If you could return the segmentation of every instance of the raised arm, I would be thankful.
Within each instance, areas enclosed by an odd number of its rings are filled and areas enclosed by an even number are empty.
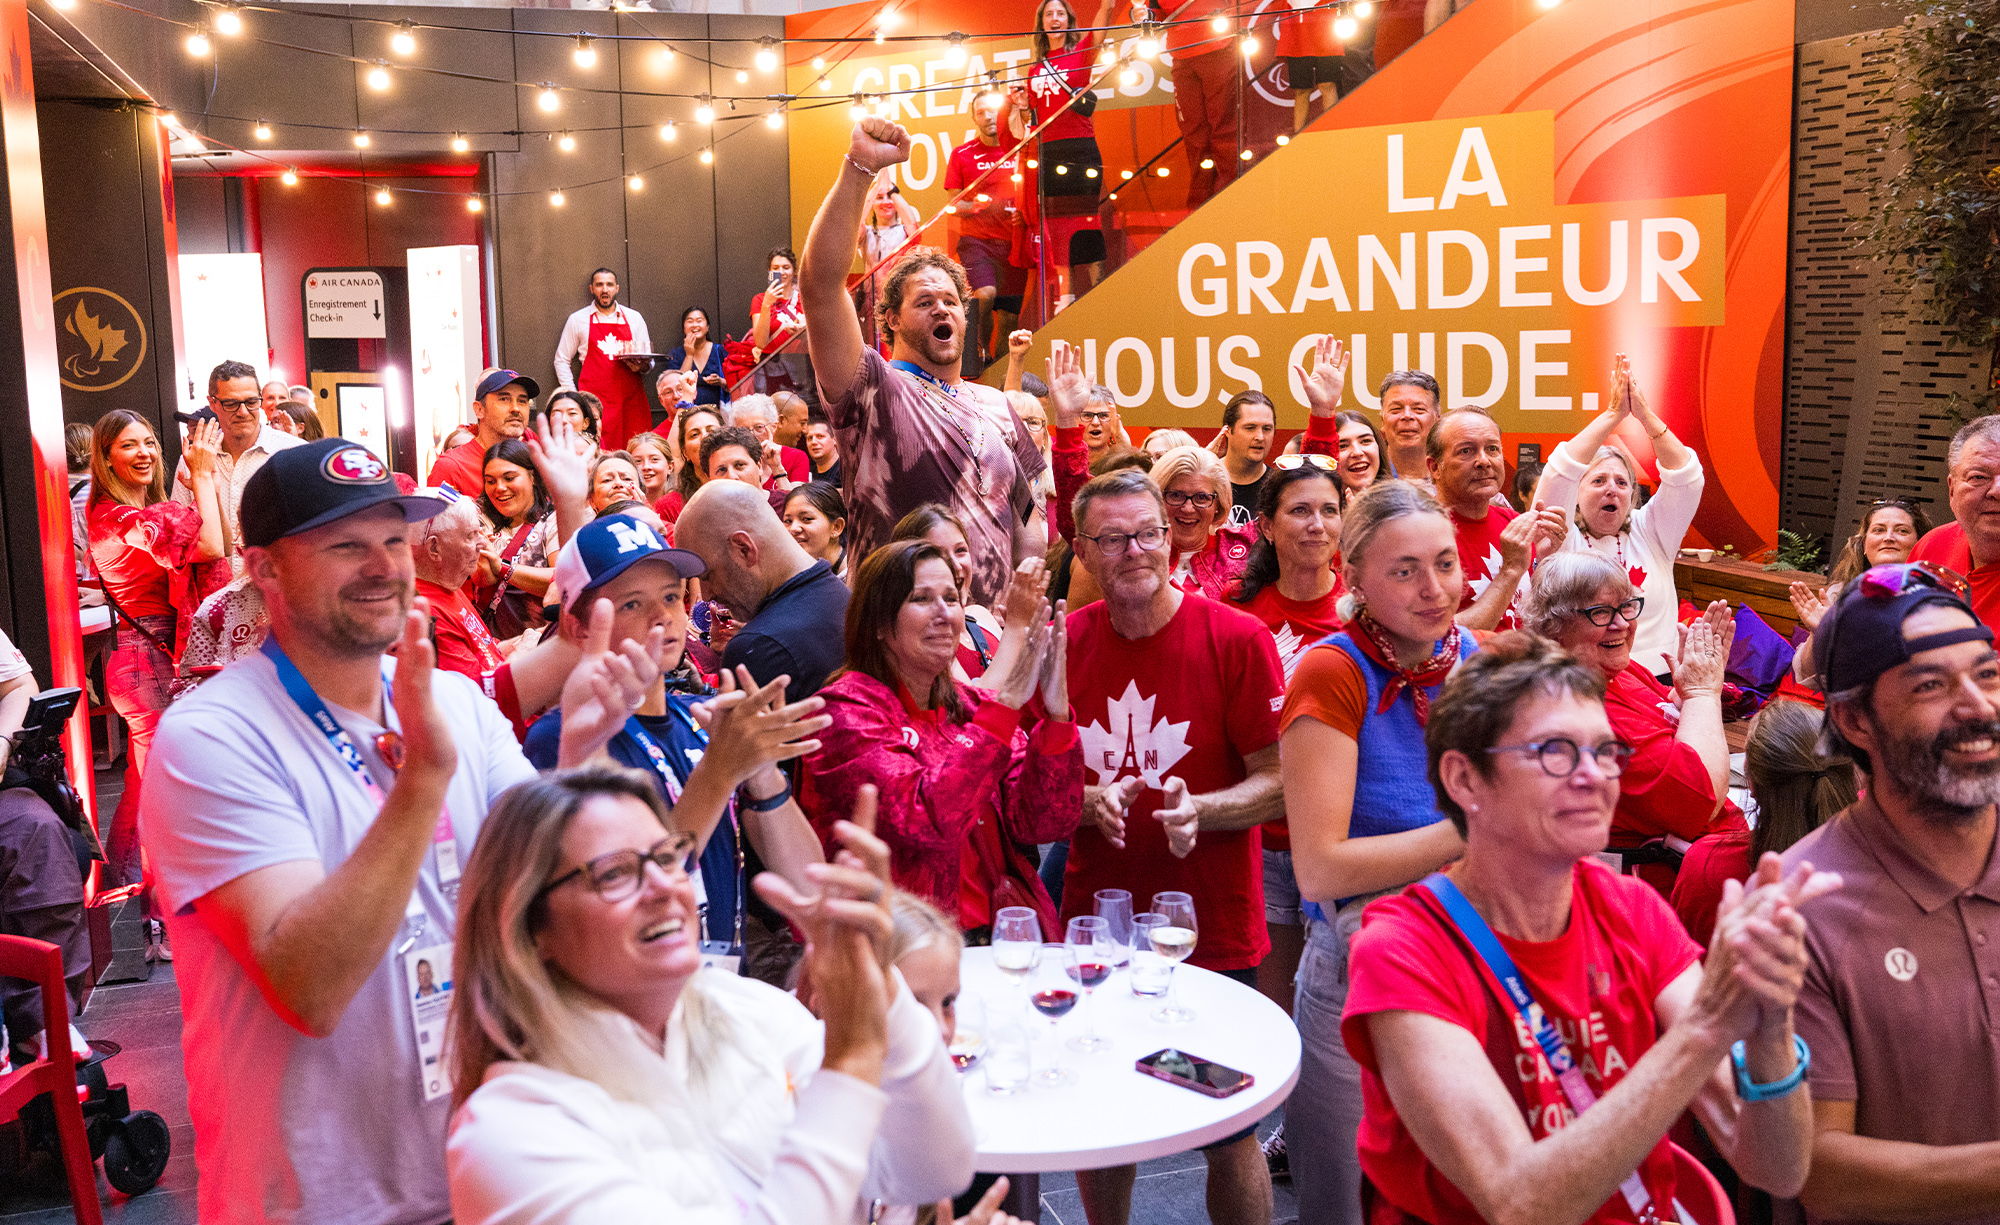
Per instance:
[[[901,163],[909,157],[910,137],[901,126],[871,115],[856,124],[835,181],[813,221],[800,262],[800,297],[808,328],[808,345],[823,399],[830,404],[843,396],[859,369],[863,344],[862,331],[846,289],[846,277],[853,260],[854,237],[862,224],[875,175],[884,168]]]
[[[220,427],[214,420],[205,420],[193,426],[184,448],[184,459],[188,467],[195,504],[200,514],[201,523],[194,561],[206,561],[218,559],[226,555],[228,548],[217,485],[216,459],[221,443]]]
[[[1667,469],[1679,469],[1696,458],[1695,453],[1677,438],[1665,424],[1650,408],[1642,391],[1635,380],[1631,378],[1625,356],[1621,353],[1616,359],[1627,393],[1627,406],[1630,414],[1640,422],[1652,444],[1660,466]]]
[[[1682,700],[1676,740],[1699,753],[1715,796],[1725,797],[1728,789],[1730,753],[1723,727],[1721,691],[1733,642],[1734,624],[1726,601],[1714,601],[1699,619],[1683,628],[1681,650],[1675,671],[1675,686]]]
[[[1310,372],[1302,365],[1294,365],[1291,373],[1303,388],[1310,412],[1306,435],[1300,447],[1303,454],[1337,454],[1338,428],[1334,420],[1343,396],[1348,370],[1349,357],[1336,337],[1326,333],[1315,343],[1313,368]]]

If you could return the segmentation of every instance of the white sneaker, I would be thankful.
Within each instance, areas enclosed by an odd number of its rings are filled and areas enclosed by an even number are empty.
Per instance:
[[[68,1026],[73,1057],[77,1063],[83,1062],[91,1057],[92,1052],[87,1039],[73,1023]],[[46,1030],[35,1035],[27,1042],[36,1061],[48,1058]]]

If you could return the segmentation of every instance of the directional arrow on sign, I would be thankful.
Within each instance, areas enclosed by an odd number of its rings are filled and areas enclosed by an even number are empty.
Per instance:
[[[378,320],[381,320],[380,299],[374,300],[374,308],[373,317]]]

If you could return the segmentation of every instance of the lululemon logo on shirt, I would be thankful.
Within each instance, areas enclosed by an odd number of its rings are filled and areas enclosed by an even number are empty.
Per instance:
[[[1890,976],[1900,982],[1910,982],[1918,973],[1918,961],[1915,955],[1905,948],[1897,947],[1888,951],[1884,959],[1884,966]]]
[[[322,464],[324,474],[334,482],[358,485],[372,485],[381,482],[387,475],[387,469],[378,458],[359,446],[338,449],[329,454]]]
[[[901,735],[907,747],[914,751],[920,747],[919,735],[913,727],[905,726],[900,729]]]
[[[620,521],[621,517],[614,516],[607,521],[607,526],[619,543],[618,553],[622,554],[643,550],[661,550],[666,548],[648,524],[636,520]]]

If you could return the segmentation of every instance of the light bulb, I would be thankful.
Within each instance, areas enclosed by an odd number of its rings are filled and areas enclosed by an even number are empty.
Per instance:
[[[670,46],[662,44],[659,49],[659,56],[660,66],[663,70],[670,66],[675,56],[674,50]]]
[[[1022,173],[1016,172],[1010,176],[1012,182],[1018,184],[1024,181]]]
[[[1199,168],[1204,170],[1213,169],[1215,164],[1214,158],[1205,158],[1199,163]]]
[[[375,200],[378,205],[385,206],[389,205],[392,199],[390,191],[384,188],[377,191],[375,195]]]
[[[712,123],[714,119],[714,109],[709,95],[705,94],[701,96],[700,102],[695,111],[694,116],[697,122],[706,124]]]
[[[558,139],[557,143],[562,152],[573,152],[576,147],[576,140],[570,132],[563,132]]]
[[[874,36],[873,41],[879,45],[885,43],[885,38],[883,30],[878,27],[874,32]]]
[[[750,73],[746,70],[738,70],[736,74],[736,79],[739,84],[743,84],[748,82],[750,78]]]
[[[1240,159],[1246,161],[1252,160],[1254,155],[1253,150],[1245,149],[1240,153]]]
[[[628,180],[628,188],[634,192],[642,190],[644,186],[644,182],[641,176],[634,174]]]
[[[390,76],[383,62],[378,60],[375,66],[369,70],[366,80],[370,87],[378,91],[388,90],[390,83]]]
[[[1359,0],[1352,7],[1351,11],[1355,17],[1365,18],[1371,15],[1374,7],[1371,0]]]
[[[243,23],[239,10],[233,5],[225,5],[218,9],[214,18],[214,25],[216,32],[229,36],[241,35],[243,28]]]
[[[453,151],[459,153],[464,153],[469,151],[469,140],[462,134],[454,134],[451,144]]]
[[[414,36],[415,22],[407,19],[398,23],[399,27],[390,40],[392,50],[397,54],[405,56],[413,54],[417,48],[416,40]]]
[[[298,182],[298,175],[294,169],[288,168],[281,176],[281,182],[287,186],[295,186]]]
[[[849,116],[852,121],[859,122],[866,116],[867,111],[861,94],[854,94],[849,109]]]
[[[59,10],[70,10],[76,8],[76,0],[51,0],[52,5]]]
[[[1166,166],[1161,166],[1156,169],[1157,176],[1162,178],[1169,177],[1170,173],[1170,168]]]
[[[811,62],[811,68],[816,72],[823,71],[826,65],[824,58],[816,55]]]
[[[944,62],[947,67],[956,69],[964,66],[967,61],[967,52],[964,45],[964,34],[954,31],[948,38],[948,44],[944,57]]]
[[[773,40],[767,36],[761,41],[761,45],[754,57],[754,63],[758,70],[765,72],[775,71],[778,66],[778,57],[773,45]]]
[[[818,84],[819,88],[823,91],[830,91],[832,88],[832,82],[830,78],[824,76],[819,79]]]
[[[1141,32],[1135,44],[1135,52],[1143,58],[1150,59],[1156,57],[1160,50],[1160,41],[1152,22],[1147,22],[1141,25]]]
[[[264,120],[259,119],[256,123],[253,133],[254,137],[259,140],[270,140],[272,136],[272,130]]]
[[[1211,26],[1213,30],[1218,33],[1226,33],[1229,28],[1229,19],[1227,15],[1219,14],[1212,19]]]
[[[475,196],[467,198],[466,205],[468,211],[474,213],[482,212],[484,207],[483,201],[480,197]]]
[[[592,41],[587,35],[580,33],[576,35],[576,45],[573,55],[574,62],[581,68],[593,68],[597,61],[597,53],[594,48]]]
[[[550,192],[549,202],[552,207],[562,207],[565,203],[565,198],[563,192],[558,190]]]
[[[1115,62],[1116,57],[1115,52],[1108,46],[1101,51],[1097,61],[1099,66],[1109,66]]]
[[[1118,197],[1118,193],[1114,192],[1109,194],[1109,200],[1116,201]]]
[[[1343,16],[1336,19],[1333,26],[1333,30],[1336,37],[1344,41],[1352,39],[1358,31],[1358,23],[1352,16]]]
[[[1123,87],[1130,88],[1136,86],[1139,80],[1139,74],[1136,68],[1128,67],[1120,73],[1119,84]]]
[[[1098,178],[1100,173],[1098,169],[1094,167],[1086,168],[1086,177],[1093,179]]]
[[[365,131],[356,131],[353,137],[353,142],[356,148],[365,148],[369,147],[371,143],[371,139]]]
[[[538,97],[538,105],[544,112],[552,112],[558,109],[560,102],[559,96],[551,85],[544,84]]]
[[[704,148],[700,155],[700,161],[704,164],[712,164],[714,160],[714,154],[712,148]]]
[[[1281,133],[1276,138],[1276,144],[1282,147],[1290,144],[1291,136]]]
[[[676,125],[671,121],[669,121],[660,128],[660,138],[666,142],[673,142],[677,137]]]
[[[1247,34],[1241,39],[1242,54],[1247,57],[1254,55],[1259,50],[1259,41],[1252,35]]]
[[[1128,169],[1121,171],[1121,178],[1124,180],[1131,180],[1134,176],[1134,172]]]
[[[782,111],[774,110],[767,115],[765,122],[766,126],[774,131],[782,129],[784,122]]]
[[[199,58],[208,56],[211,51],[211,45],[204,31],[198,29],[186,39],[186,51],[192,56]]]
[[[1057,175],[1066,175],[1069,169],[1066,164],[1059,164],[1055,167]]]

